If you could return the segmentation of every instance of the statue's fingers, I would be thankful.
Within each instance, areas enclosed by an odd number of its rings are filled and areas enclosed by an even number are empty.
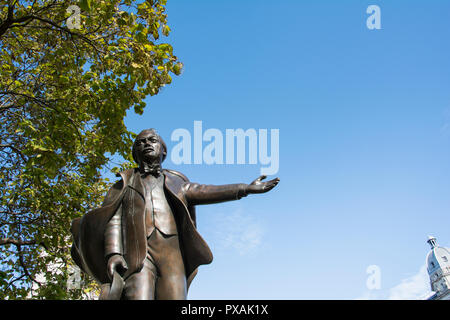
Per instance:
[[[279,179],[278,178],[271,180],[266,183],[272,187],[274,187],[279,183]]]
[[[262,180],[266,178],[266,175],[261,175],[261,176],[254,180],[251,184],[259,184]]]
[[[266,179],[267,176],[266,175],[262,175],[256,179],[255,182],[261,183],[260,182],[265,179]]]
[[[263,192],[267,192],[274,188],[278,183],[279,181],[279,179],[275,179],[271,180],[265,183],[263,188]]]
[[[267,188],[269,190],[273,189],[276,185],[276,183],[274,184],[269,184]]]

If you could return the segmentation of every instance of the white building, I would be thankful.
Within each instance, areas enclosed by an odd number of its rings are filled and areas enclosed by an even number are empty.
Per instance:
[[[426,299],[431,300],[450,300],[450,249],[444,247],[438,246],[435,237],[429,237],[427,242],[431,245],[431,250],[427,256],[427,269],[430,279],[432,294]]]

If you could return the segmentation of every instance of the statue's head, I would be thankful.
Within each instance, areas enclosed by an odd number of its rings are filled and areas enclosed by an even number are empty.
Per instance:
[[[149,163],[153,163],[157,162],[160,164],[164,161],[167,155],[167,148],[165,143],[161,137],[158,134],[155,129],[145,129],[138,134],[134,142],[132,149],[132,156],[135,162],[140,165],[142,162]]]

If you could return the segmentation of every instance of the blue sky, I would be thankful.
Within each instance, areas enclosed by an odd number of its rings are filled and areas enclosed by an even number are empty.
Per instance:
[[[237,202],[198,207],[198,229],[213,250],[214,260],[211,265],[202,266],[190,289],[188,299],[299,299],[416,298],[430,289],[423,265],[429,248],[426,242],[428,235],[436,235],[439,245],[450,246],[448,227],[450,220],[450,61],[449,57],[450,3],[446,1],[323,1],[271,1],[259,0],[199,1],[168,0],[167,11],[172,34],[165,40],[173,45],[175,53],[185,65],[184,72],[158,95],[147,99],[147,108],[142,116],[129,113],[126,120],[129,129],[136,132],[149,127],[157,128],[170,149],[177,144],[169,138],[175,129],[184,128],[193,133],[194,121],[202,121],[204,130],[215,127],[225,134],[225,129],[279,129],[280,184],[266,195],[251,195]],[[164,166],[187,174],[191,181],[209,184],[249,182],[259,176],[261,165],[175,165],[168,156]],[[368,291],[366,268],[375,264],[381,269],[381,290]],[[369,30],[366,26],[368,5],[378,5],[381,10],[381,30]]]

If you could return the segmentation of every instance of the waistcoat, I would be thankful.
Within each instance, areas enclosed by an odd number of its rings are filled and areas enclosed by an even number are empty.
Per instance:
[[[142,178],[145,191],[145,217],[146,233],[147,237],[150,236],[155,227],[164,234],[167,235],[174,235],[178,234],[175,219],[172,211],[164,193],[164,176],[162,175],[155,177],[150,174]]]

